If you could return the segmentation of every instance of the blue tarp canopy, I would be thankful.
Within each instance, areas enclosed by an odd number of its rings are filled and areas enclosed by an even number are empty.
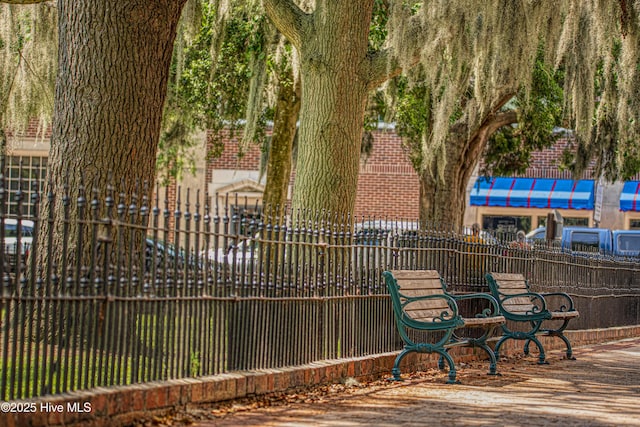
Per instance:
[[[627,181],[624,185],[621,195],[620,200],[620,211],[640,211],[640,198],[639,194],[640,190],[640,181]]]
[[[594,206],[594,180],[577,180],[530,178],[515,178],[497,177],[491,178],[479,177],[471,192],[470,205],[475,206],[492,206],[501,207],[579,209],[592,210]]]

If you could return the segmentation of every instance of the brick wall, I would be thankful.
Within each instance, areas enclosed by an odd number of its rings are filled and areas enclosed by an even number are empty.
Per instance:
[[[373,150],[369,158],[361,161],[356,203],[356,216],[386,216],[391,214],[395,217],[406,219],[418,219],[419,183],[418,178],[401,146],[401,139],[393,132],[379,131],[374,133],[374,143]],[[259,146],[251,145],[243,157],[238,159],[238,145],[241,135],[237,134],[226,143],[224,151],[220,157],[209,162],[207,168],[207,182],[211,182],[214,169],[243,170],[258,170],[261,152]],[[295,170],[292,174],[292,181],[295,176]]]
[[[523,176],[533,178],[546,178],[569,179],[573,179],[571,172],[558,170],[563,152],[570,144],[570,140],[566,138],[558,140],[554,146],[541,151],[532,152],[530,166]],[[584,174],[583,179],[593,179],[595,162],[592,161]]]
[[[387,131],[379,131],[374,134],[373,150],[369,158],[361,162],[356,203],[356,215],[373,216],[391,216],[405,219],[417,219],[419,214],[419,179],[402,147],[400,138],[394,133]]]
[[[11,130],[7,130],[7,136],[11,137],[40,138],[51,138],[52,128],[50,124],[46,129],[42,129],[38,120],[32,119],[29,123],[26,128],[18,132],[14,132]]]
[[[235,132],[233,137],[229,137],[229,133],[224,131],[223,137],[225,140],[225,147],[220,157],[213,159],[207,163],[207,171],[211,171],[214,169],[227,169],[250,170],[258,170],[260,165],[261,147],[255,144],[249,144],[243,156],[239,158],[239,146],[242,136],[242,132]],[[212,148],[210,141],[207,145],[208,150]]]
[[[569,139],[559,139],[555,145],[545,150],[532,153],[532,167],[536,168],[537,167],[542,168],[557,167],[560,162],[560,159],[564,150],[569,144]]]

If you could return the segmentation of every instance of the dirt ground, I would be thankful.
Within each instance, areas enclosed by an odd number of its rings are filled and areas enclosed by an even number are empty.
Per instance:
[[[138,426],[158,426],[162,425],[203,427],[246,426],[416,426],[421,425],[460,426],[640,426],[640,338],[573,349],[576,361],[564,359],[562,352],[556,351],[548,354],[549,365],[537,365],[537,356],[515,357],[501,360],[498,367],[501,376],[487,376],[487,363],[458,364],[458,385],[445,385],[446,373],[435,370],[416,373],[399,382],[381,380],[364,384],[351,380],[338,384],[257,399],[228,402],[212,407],[191,408],[186,412],[159,419],[141,420]]]

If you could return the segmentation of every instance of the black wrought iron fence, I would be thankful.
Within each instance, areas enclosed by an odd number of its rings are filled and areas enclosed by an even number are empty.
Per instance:
[[[20,196],[11,202],[17,208],[6,214],[6,193],[0,179],[0,235],[4,249],[0,255],[0,400],[15,399],[96,387],[216,374],[225,372],[296,365],[326,359],[361,356],[400,349],[382,272],[388,269],[437,269],[453,292],[485,291],[484,273],[490,271],[523,273],[538,290],[565,290],[574,296],[583,315],[575,327],[598,327],[639,324],[640,266],[635,262],[592,257],[573,257],[556,250],[543,250],[497,240],[477,241],[448,229],[422,228],[415,222],[398,219],[350,218],[329,213],[285,212],[284,220],[269,221],[275,211],[255,208],[233,194],[222,200],[191,192],[179,193],[176,203],[124,194],[87,192],[80,188],[61,195],[31,193],[30,212],[47,212],[47,217],[20,216]],[[59,196],[75,209],[50,210],[45,208]],[[60,220],[61,227],[48,226]]]

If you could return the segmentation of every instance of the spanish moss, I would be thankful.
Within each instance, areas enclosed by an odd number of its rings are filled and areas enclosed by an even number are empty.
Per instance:
[[[15,134],[23,133],[31,121],[35,119],[38,123],[39,136],[43,137],[53,115],[53,102],[55,82],[57,71],[57,13],[52,1],[33,5],[9,5],[0,3],[0,70],[0,129],[6,129]]]
[[[640,93],[638,17],[640,1],[572,0],[553,2],[530,0],[489,0],[481,2],[466,0],[451,1],[434,0],[423,2],[420,8],[395,1],[391,13],[388,44],[402,55],[401,60],[404,69],[412,68],[412,50],[406,46],[406,33],[419,28],[426,43],[419,60],[420,68],[407,73],[410,85],[427,85],[430,105],[429,125],[425,126],[421,139],[421,170],[428,170],[435,164],[443,165],[447,137],[455,123],[463,123],[468,135],[472,135],[486,117],[500,107],[496,102],[520,91],[526,95],[530,87],[537,52],[540,46],[544,46],[546,60],[565,72],[565,113],[567,125],[573,129],[582,159],[574,158],[575,173],[581,172],[591,158],[599,158],[598,169],[609,172],[608,177],[613,178],[616,170],[637,171],[629,158],[638,159],[634,143],[638,136],[638,93]],[[416,18],[421,18],[421,25],[401,25]],[[603,158],[610,149],[614,154]]]

